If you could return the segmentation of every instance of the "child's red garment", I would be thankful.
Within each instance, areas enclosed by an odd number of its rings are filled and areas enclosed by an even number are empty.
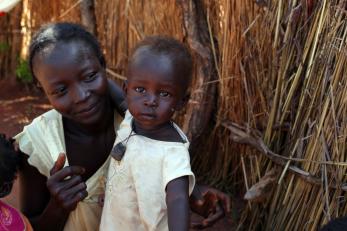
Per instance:
[[[0,231],[31,231],[33,230],[30,224],[24,215],[23,215],[18,211],[14,208],[6,204],[0,200]]]

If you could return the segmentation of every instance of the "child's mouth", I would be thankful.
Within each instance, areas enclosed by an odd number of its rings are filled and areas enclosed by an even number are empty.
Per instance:
[[[155,114],[145,113],[141,113],[140,116],[141,119],[148,120],[152,120],[156,118]]]

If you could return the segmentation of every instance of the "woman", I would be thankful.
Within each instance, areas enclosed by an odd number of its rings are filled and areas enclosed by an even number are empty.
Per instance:
[[[23,163],[20,171],[21,189],[21,204],[24,214],[29,217],[35,230],[97,230],[100,222],[101,210],[100,202],[104,191],[104,178],[109,157],[115,138],[115,131],[119,122],[119,113],[113,111],[114,105],[120,105],[123,100],[122,92],[118,86],[107,81],[105,71],[105,60],[98,43],[94,37],[79,26],[67,23],[57,23],[43,27],[33,39],[30,48],[30,57],[29,61],[33,76],[38,80],[54,109],[38,117],[20,133],[15,137],[23,154]],[[213,189],[197,187],[191,199],[191,208],[202,216],[210,216],[203,221],[203,226],[210,225],[224,215],[221,206],[215,202],[222,199],[225,210],[230,210],[230,201],[226,195]],[[202,200],[202,194],[208,195],[206,200]]]

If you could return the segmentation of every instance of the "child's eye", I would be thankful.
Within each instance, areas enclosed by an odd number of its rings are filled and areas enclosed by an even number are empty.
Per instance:
[[[95,72],[88,74],[84,80],[86,82],[90,82],[96,79],[97,73]]]
[[[167,97],[171,96],[170,93],[163,91],[158,94],[162,97]]]
[[[141,93],[145,93],[145,89],[142,87],[136,87],[135,90],[136,92]]]

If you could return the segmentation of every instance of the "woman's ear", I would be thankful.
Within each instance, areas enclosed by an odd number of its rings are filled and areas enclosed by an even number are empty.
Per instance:
[[[34,86],[35,86],[39,89],[43,90],[42,86],[39,81],[38,81],[36,77],[33,77],[33,82]]]
[[[184,108],[188,102],[190,97],[190,93],[188,92],[185,96],[181,98],[179,102],[177,104],[175,108],[176,111],[178,111],[182,110],[183,106]]]

